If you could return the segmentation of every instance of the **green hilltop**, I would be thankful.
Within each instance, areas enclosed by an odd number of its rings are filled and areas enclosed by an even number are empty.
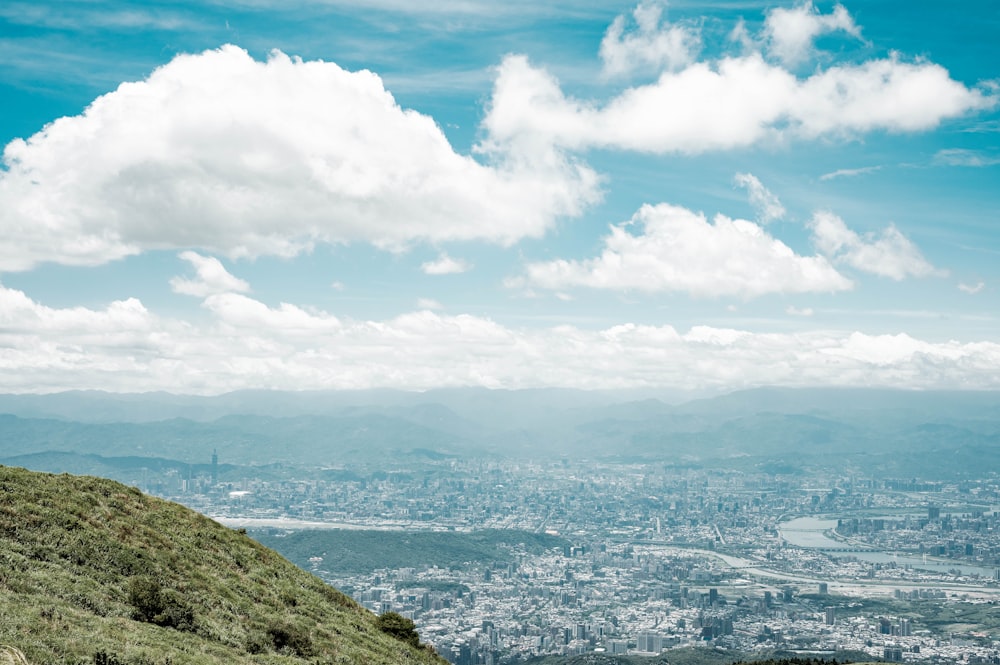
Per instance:
[[[242,663],[356,663],[361,664],[446,663],[426,647],[417,646],[411,623],[397,616],[382,621],[354,601],[238,531],[231,530],[185,507],[151,497],[113,481],[89,477],[44,474],[0,466],[0,662],[18,662],[22,655],[28,664],[163,665]]]

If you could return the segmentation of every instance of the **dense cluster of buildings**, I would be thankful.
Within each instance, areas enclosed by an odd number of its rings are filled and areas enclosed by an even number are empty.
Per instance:
[[[852,651],[888,658],[900,650],[899,660],[940,660],[947,663],[1000,657],[1000,642],[983,635],[934,634],[922,621],[906,616],[875,615],[853,602],[852,596],[828,592],[829,584],[763,578],[746,573],[707,552],[669,546],[620,544],[588,549],[569,557],[558,551],[540,555],[522,554],[518,564],[498,571],[473,567],[461,572],[441,569],[378,571],[369,575],[336,577],[324,574],[322,561],[316,561],[316,571],[336,584],[355,589],[355,596],[374,612],[397,611],[415,620],[422,635],[458,665],[512,662],[543,654],[578,654],[591,652],[649,654],[681,646],[731,649],[749,653],[776,650],[828,653]],[[900,598],[912,593],[916,598],[946,602],[987,603],[1000,601],[996,588],[982,587],[992,595],[977,594],[972,583],[967,591],[954,586],[905,590],[883,586],[867,590]],[[462,583],[462,590],[437,591],[445,581]]]
[[[996,562],[1000,557],[1000,544],[996,536],[1000,523],[997,515],[992,511],[977,509],[955,514],[942,513],[940,506],[930,505],[926,514],[906,514],[890,519],[881,517],[873,518],[854,518],[840,520],[836,531],[843,536],[861,539],[871,547],[892,551],[907,551],[939,557]]]
[[[447,459],[412,469],[344,469],[305,474],[300,478],[146,478],[147,486],[208,514],[295,529],[319,522],[362,528],[469,531],[498,528],[560,534],[570,545],[546,553],[510,552],[512,563],[498,567],[479,561],[460,568],[374,569],[363,575],[344,575],[318,555],[312,562],[315,571],[376,612],[396,611],[414,619],[422,636],[456,664],[496,665],[542,654],[611,653],[654,653],[684,645],[751,651],[780,650],[810,652],[859,651],[894,661],[989,662],[1000,657],[1000,632],[943,631],[917,616],[888,615],[857,600],[916,601],[923,603],[995,603],[1000,601],[1000,482],[995,476],[956,484],[894,479],[780,476],[705,469],[563,460],[541,463]],[[809,519],[815,540],[795,541],[791,518]]]

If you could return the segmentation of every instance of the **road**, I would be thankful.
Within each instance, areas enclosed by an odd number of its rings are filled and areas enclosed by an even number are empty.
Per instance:
[[[732,569],[738,570],[741,574],[759,581],[765,580],[773,580],[783,583],[812,584],[827,583],[831,592],[840,592],[844,595],[866,596],[875,595],[892,595],[895,590],[938,589],[948,592],[959,593],[982,598],[1000,598],[1000,587],[974,584],[943,583],[927,582],[914,583],[899,581],[887,581],[854,579],[850,580],[836,580],[825,577],[814,577],[771,570],[761,567],[760,563],[739,557],[710,550],[666,545],[642,544],[645,549],[654,549],[664,552],[694,552],[721,560]]]

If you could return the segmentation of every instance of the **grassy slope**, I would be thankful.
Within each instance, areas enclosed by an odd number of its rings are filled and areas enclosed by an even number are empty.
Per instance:
[[[276,663],[323,662],[379,664],[400,663],[442,663],[429,652],[414,649],[376,630],[373,615],[349,598],[242,534],[226,528],[182,506],[143,495],[139,491],[108,480],[86,477],[54,476],[0,466],[0,643],[22,650],[30,663],[92,663],[96,653],[104,651],[121,663],[138,665],[200,663]],[[131,578],[149,576],[194,610],[195,632],[185,632],[134,621],[126,590]],[[276,626],[308,636],[311,647],[308,660],[275,648],[268,631]]]

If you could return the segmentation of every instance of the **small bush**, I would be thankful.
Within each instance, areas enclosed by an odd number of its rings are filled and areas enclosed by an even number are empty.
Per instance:
[[[248,654],[255,655],[260,654],[265,652],[268,646],[267,641],[263,636],[257,635],[251,635],[246,639],[245,646],[245,650]]]
[[[290,652],[300,657],[310,657],[313,651],[311,638],[307,632],[301,628],[288,623],[280,622],[274,622],[268,627],[267,634],[275,650],[282,652]]]
[[[77,607],[81,608],[101,617],[108,616],[109,609],[104,601],[95,595],[78,592],[68,595],[67,600]]]
[[[130,579],[128,586],[128,602],[133,608],[132,619],[184,631],[195,631],[193,609],[169,590],[165,591],[157,580],[146,577]]]
[[[422,646],[419,640],[419,636],[415,628],[414,622],[395,612],[385,612],[377,617],[375,623],[377,628],[381,631],[388,634],[397,639],[407,643],[416,648],[420,648]]]
[[[95,653],[93,657],[93,665],[125,665],[125,663],[116,656],[102,650]]]

